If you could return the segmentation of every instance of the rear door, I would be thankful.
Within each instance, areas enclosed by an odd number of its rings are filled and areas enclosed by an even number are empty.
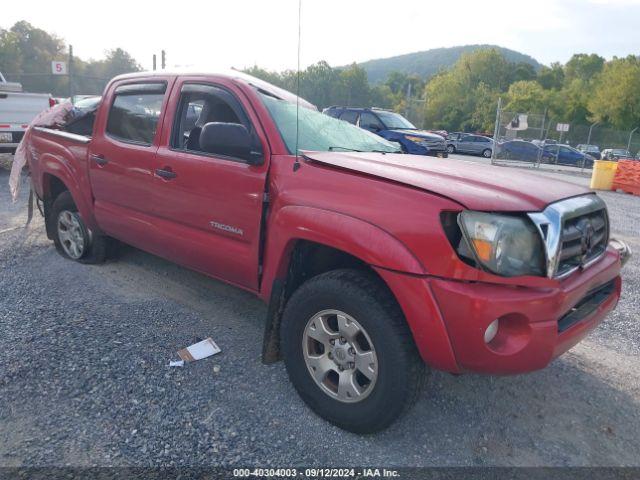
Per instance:
[[[258,289],[261,221],[263,212],[265,184],[269,160],[268,143],[257,118],[244,94],[232,81],[221,79],[214,83],[205,78],[180,78],[176,83],[169,107],[171,122],[166,125],[158,155],[158,170],[154,171],[153,186],[155,194],[154,215],[163,227],[160,237],[166,257],[191,268],[253,290]],[[199,135],[203,126],[211,122],[236,123],[244,125],[255,139],[255,152],[262,152],[264,163],[258,166],[249,164],[246,160],[202,151],[199,144]],[[189,112],[198,112],[194,122]]]
[[[358,120],[358,112],[354,110],[346,110],[340,115],[339,119],[345,121],[354,125],[356,125]]]
[[[126,242],[153,251],[147,240],[154,238],[153,225],[149,221],[156,197],[153,187],[153,171],[157,168],[156,161],[160,127],[166,105],[168,91],[171,83],[169,78],[155,78],[151,80],[131,82],[124,81],[111,88],[96,119],[95,135],[90,144],[89,159],[89,173],[94,199],[94,209],[98,224],[107,233]]]
[[[492,148],[491,142],[492,141],[487,138],[479,136],[475,136],[474,149],[474,153],[476,153],[480,154],[486,150]]]

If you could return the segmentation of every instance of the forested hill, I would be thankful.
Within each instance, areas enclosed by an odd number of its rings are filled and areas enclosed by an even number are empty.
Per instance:
[[[453,66],[463,53],[467,53],[482,49],[495,48],[504,56],[507,61],[517,63],[522,62],[530,64],[537,70],[541,67],[540,63],[530,56],[502,47],[490,45],[466,45],[454,47],[433,49],[386,58],[371,60],[357,64],[367,72],[368,78],[371,83],[377,83],[384,82],[387,78],[388,74],[394,71],[418,76],[425,79],[432,76],[439,71]]]

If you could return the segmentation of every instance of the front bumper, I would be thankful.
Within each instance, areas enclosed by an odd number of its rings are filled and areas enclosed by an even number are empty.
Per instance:
[[[446,144],[432,144],[432,145],[413,142],[406,142],[404,146],[406,153],[420,155],[439,157],[443,158],[447,158],[448,154]]]
[[[389,272],[379,272],[396,295],[412,331],[419,351],[425,361],[433,367],[456,373],[473,372],[496,374],[517,374],[544,368],[551,361],[574,346],[596,327],[617,304],[621,293],[620,260],[619,253],[610,247],[601,260],[584,271],[576,273],[559,283],[559,288],[546,289],[473,282],[463,282],[431,277],[411,277]],[[495,319],[499,319],[498,333],[489,343],[485,343],[484,332]],[[592,301],[596,292],[601,292],[597,302]],[[416,308],[415,302],[420,302],[421,308]],[[406,277],[403,281],[398,275]]]

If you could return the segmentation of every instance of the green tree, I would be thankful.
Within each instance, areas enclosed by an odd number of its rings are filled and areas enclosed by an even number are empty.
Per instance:
[[[493,127],[497,99],[501,92],[505,92],[514,79],[520,76],[531,77],[531,73],[518,64],[509,62],[495,49],[486,49],[463,55],[450,70],[442,72],[431,79],[426,86],[425,124],[432,128],[441,128],[449,130],[472,130],[491,131]]]
[[[556,89],[561,89],[564,83],[565,74],[563,65],[558,62],[553,62],[550,67],[544,66],[543,65],[537,75],[537,82],[546,90]]]
[[[11,74],[20,72],[22,68],[22,59],[18,39],[16,33],[8,30],[0,29],[0,72],[7,74]]]
[[[512,71],[511,82],[523,81],[532,80],[537,77],[537,73],[534,67],[530,63],[520,62],[515,64]]]
[[[19,21],[8,30],[0,30],[0,70],[11,80],[21,82],[25,91],[51,93],[57,96],[67,96],[69,91],[69,77],[51,75],[51,60],[68,60],[69,53],[62,39],[32,25],[25,21]],[[72,66],[73,80],[73,92],[81,94],[97,94],[101,93],[109,79],[118,74],[141,70],[139,64],[127,52],[119,48],[107,52],[105,59],[96,61],[84,61],[80,58],[74,57]]]
[[[532,112],[536,113],[543,112],[547,106],[546,95],[542,86],[536,81],[517,81],[510,85],[506,97],[505,110],[512,112]]]
[[[7,74],[11,80],[20,81],[26,90],[37,92],[48,92],[61,90],[67,83],[66,78],[55,77],[51,76],[51,61],[64,58],[67,54],[63,41],[59,38],[31,25],[25,21],[20,21],[13,25],[7,35],[2,35],[0,50],[12,52],[12,56],[7,56],[7,64],[0,63],[0,70]]]
[[[351,106],[368,106],[371,98],[367,75],[364,69],[358,67],[355,63],[340,72],[340,81],[342,85],[340,97],[342,101],[337,103],[344,105]]]
[[[606,63],[596,81],[593,94],[588,101],[589,110],[593,113],[594,118],[599,121],[608,122],[620,129],[630,129],[640,126],[640,58],[635,56],[629,56],[625,58],[616,58]]]
[[[604,58],[596,54],[574,54],[565,66],[565,74],[566,80],[570,82],[576,79],[579,79],[588,82],[595,78],[603,69],[605,62]]]

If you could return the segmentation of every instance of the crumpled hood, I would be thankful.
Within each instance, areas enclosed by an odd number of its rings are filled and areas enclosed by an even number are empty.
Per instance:
[[[391,129],[390,131],[396,133],[403,135],[407,135],[416,136],[422,137],[428,140],[435,141],[437,140],[444,141],[444,137],[433,133],[422,130]]]
[[[588,189],[572,183],[554,179],[511,168],[485,165],[466,161],[449,160],[423,156],[403,154],[320,152],[304,152],[304,156],[309,160],[390,180],[426,190],[446,197],[456,201],[469,209],[485,211],[541,211],[549,204],[562,199],[588,193]]]

